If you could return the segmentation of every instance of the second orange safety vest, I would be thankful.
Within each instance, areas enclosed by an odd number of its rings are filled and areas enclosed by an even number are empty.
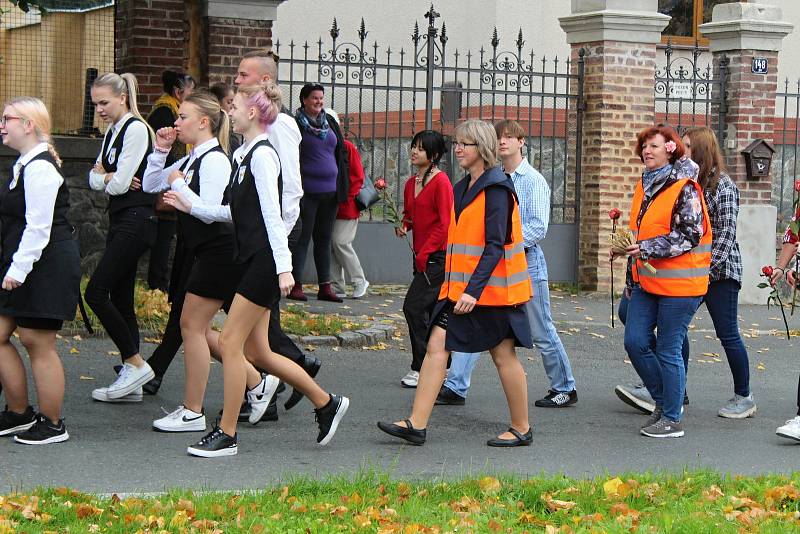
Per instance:
[[[697,189],[702,207],[704,232],[698,245],[680,256],[669,258],[649,258],[648,261],[657,272],[653,273],[644,266],[640,259],[633,263],[633,280],[639,283],[643,290],[656,295],[678,297],[701,296],[706,294],[708,288],[712,241],[712,231],[705,201],[700,185],[694,180],[683,179],[676,182],[660,192],[648,206],[638,226],[637,221],[644,196],[641,180],[636,185],[630,217],[630,228],[638,242],[670,233],[674,208],[683,187],[689,182]]]

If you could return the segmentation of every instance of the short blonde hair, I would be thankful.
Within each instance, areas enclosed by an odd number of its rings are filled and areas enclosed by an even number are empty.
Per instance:
[[[17,97],[5,103],[5,106],[13,107],[22,118],[31,122],[34,126],[35,133],[39,141],[48,144],[48,150],[59,165],[62,163],[61,159],[54,146],[51,135],[51,119],[48,111],[44,103],[38,98],[27,96]]]
[[[485,121],[475,119],[471,119],[460,124],[455,128],[454,135],[454,139],[464,142],[477,144],[476,149],[483,160],[487,168],[493,167],[497,165],[497,154],[498,146],[497,135],[493,126],[489,123]]]

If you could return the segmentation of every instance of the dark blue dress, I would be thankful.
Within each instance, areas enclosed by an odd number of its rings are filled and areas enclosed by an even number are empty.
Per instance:
[[[483,254],[464,291],[475,298],[479,298],[492,272],[504,254],[503,245],[510,240],[511,210],[516,199],[512,181],[498,166],[485,171],[472,187],[468,189],[470,178],[469,174],[454,186],[454,207],[456,219],[481,191],[485,191],[485,245]],[[477,306],[468,314],[452,314],[453,303],[445,299],[438,302],[432,315],[436,319],[442,311],[448,313],[445,347],[448,351],[469,352],[480,352],[494,348],[507,338],[515,339],[515,346],[534,347],[524,304],[513,306]]]

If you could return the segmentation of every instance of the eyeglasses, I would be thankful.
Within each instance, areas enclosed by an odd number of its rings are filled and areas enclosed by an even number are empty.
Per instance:
[[[0,126],[5,126],[8,121],[13,120],[24,120],[24,118],[23,117],[15,116],[5,115],[1,117],[0,118]]]
[[[478,145],[477,143],[473,143],[455,142],[453,146],[454,146],[455,149],[460,149],[462,150],[468,147],[477,147]]]

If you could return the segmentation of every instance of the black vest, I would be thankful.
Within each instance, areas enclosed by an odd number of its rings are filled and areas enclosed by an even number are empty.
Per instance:
[[[21,168],[18,181],[14,189],[10,189],[10,185],[13,178],[0,190],[0,218],[2,242],[2,265],[10,264],[13,256],[18,249],[22,235],[26,227],[26,206],[24,186],[26,164]],[[50,238],[50,243],[72,239],[73,228],[68,220],[69,202],[69,192],[65,179],[59,188],[54,207]],[[63,173],[52,155],[48,152],[42,152],[31,159],[29,163],[38,160],[42,160],[51,164],[63,178]]]
[[[129,126],[136,121],[142,121],[133,116],[124,123],[111,146],[108,146],[112,131],[111,127],[106,133],[103,144],[101,155],[102,165],[107,173],[115,172],[122,149],[126,131]],[[129,191],[121,195],[110,195],[107,211],[114,213],[123,209],[138,206],[147,206],[153,208],[157,195],[146,193],[142,189],[135,191]],[[147,157],[152,149],[152,140],[148,137],[148,145],[146,153],[134,175],[141,180],[147,167]],[[113,162],[108,159],[112,151],[114,155]]]
[[[188,249],[195,249],[206,243],[210,242],[221,237],[232,239],[233,231],[229,224],[218,222],[207,224],[191,215],[178,211],[179,226],[184,244]],[[191,179],[188,184],[190,189],[199,196],[201,192],[200,171],[202,159],[207,155],[213,152],[219,152],[225,155],[224,151],[220,146],[216,146],[195,159],[186,174],[191,173]],[[188,158],[180,168],[183,172]]]
[[[254,144],[239,165],[234,166],[226,196],[229,201],[233,220],[236,246],[236,260],[243,262],[247,260],[255,253],[266,248],[271,250],[267,231],[265,225],[254,177],[250,166],[253,153],[259,146],[267,146],[274,150],[270,142],[265,139]],[[282,196],[282,173],[279,173],[278,180],[279,200]],[[241,172],[242,180],[238,180]]]

